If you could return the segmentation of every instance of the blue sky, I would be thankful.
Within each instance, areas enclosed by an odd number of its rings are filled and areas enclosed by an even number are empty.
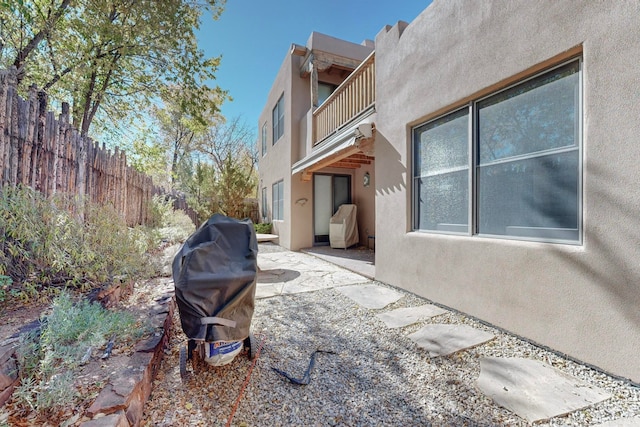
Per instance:
[[[374,40],[377,33],[386,25],[393,25],[400,20],[410,22],[430,4],[431,0],[399,0],[393,1],[371,0],[329,0],[312,2],[308,0],[228,0],[225,9],[217,22],[206,16],[198,34],[200,46],[208,57],[222,55],[222,61],[214,84],[229,91],[234,100],[223,105],[222,112],[228,119],[240,116],[255,131],[259,115],[263,107],[272,83],[291,44],[295,43],[304,45],[313,30],[360,44],[365,39]]]

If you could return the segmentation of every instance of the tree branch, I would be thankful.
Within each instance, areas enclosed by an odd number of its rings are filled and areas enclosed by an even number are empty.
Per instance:
[[[48,35],[52,28],[64,14],[69,5],[70,0],[63,0],[54,13],[48,16],[39,32],[34,35],[29,42],[17,53],[13,64],[18,70],[17,82],[19,84],[24,77],[24,66],[26,61],[29,56],[46,36]]]

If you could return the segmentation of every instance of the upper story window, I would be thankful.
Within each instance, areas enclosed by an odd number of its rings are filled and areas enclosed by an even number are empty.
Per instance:
[[[272,144],[275,144],[280,137],[284,134],[284,93],[279,99],[277,103],[272,112],[273,134],[273,139]]]
[[[414,228],[418,230],[560,242],[579,242],[581,233],[581,166],[580,153],[581,105],[581,61],[576,60],[472,103],[466,107],[413,129],[413,159]]]
[[[318,106],[323,104],[328,98],[335,90],[337,86],[332,84],[320,82],[318,82]]]
[[[262,127],[261,138],[261,142],[262,156],[266,155],[267,149],[267,122],[265,122]]]

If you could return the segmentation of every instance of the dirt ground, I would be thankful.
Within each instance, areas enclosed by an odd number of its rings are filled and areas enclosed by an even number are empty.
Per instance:
[[[38,319],[43,311],[48,307],[48,303],[37,303],[39,304],[23,305],[16,305],[0,309],[0,318],[2,318],[2,322],[0,324],[0,343],[15,334],[19,333],[23,327]]]

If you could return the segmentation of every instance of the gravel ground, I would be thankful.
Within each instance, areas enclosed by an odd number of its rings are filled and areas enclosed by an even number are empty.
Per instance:
[[[145,411],[144,426],[210,426],[225,425],[246,426],[376,426],[380,425],[489,426],[525,426],[526,422],[511,412],[498,406],[478,390],[475,383],[480,371],[479,360],[483,356],[522,357],[540,360],[612,394],[611,399],[583,410],[539,424],[543,426],[587,426],[640,414],[640,389],[629,384],[535,346],[518,338],[456,313],[448,313],[399,329],[388,329],[374,314],[398,308],[422,305],[427,301],[410,294],[382,310],[363,309],[333,288],[319,291],[257,300],[252,329],[262,346],[254,366],[245,354],[238,355],[231,364],[223,367],[209,367],[183,384],[179,372],[179,347],[186,343],[176,312],[172,339]],[[496,334],[496,339],[483,345],[445,357],[430,358],[427,352],[418,347],[406,336],[429,323],[465,324]],[[316,362],[308,385],[294,385],[271,368],[283,370],[295,377],[302,377],[313,352],[318,349],[334,353],[317,353]]]

